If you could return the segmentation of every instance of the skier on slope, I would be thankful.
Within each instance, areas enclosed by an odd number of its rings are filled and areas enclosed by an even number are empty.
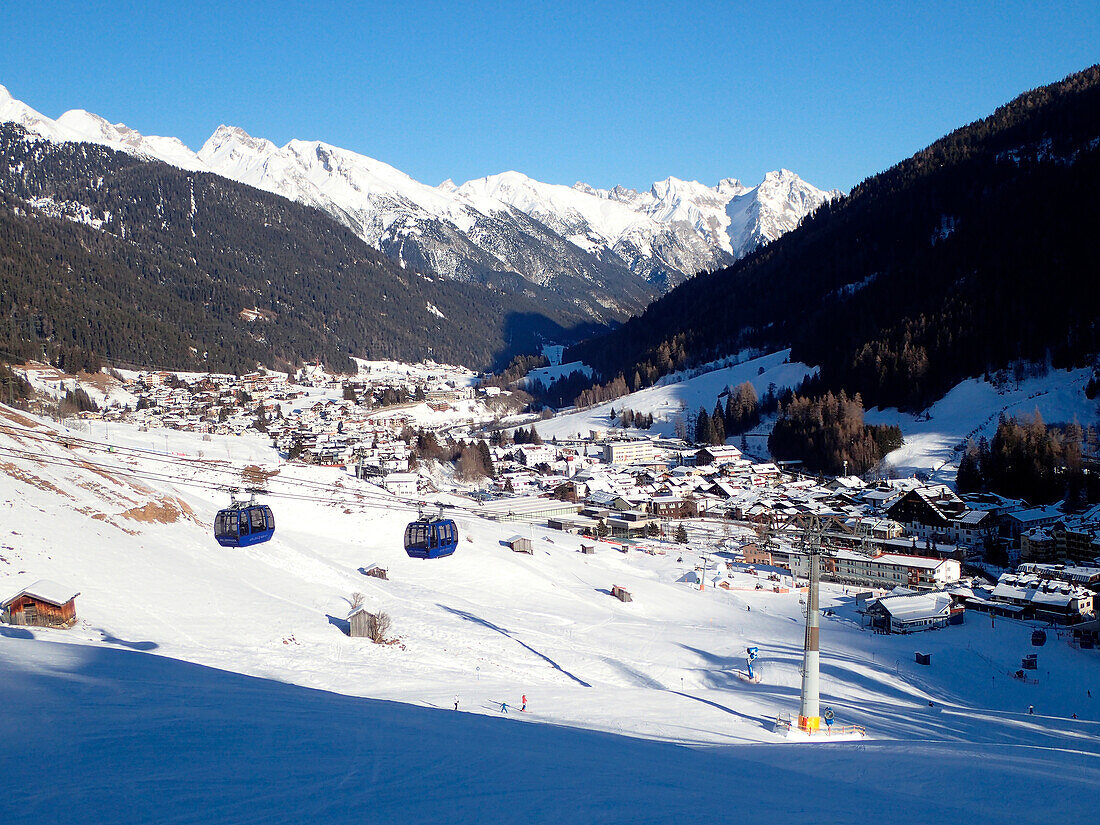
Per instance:
[[[526,711],[527,701],[526,694],[522,695],[521,700],[522,705],[521,707],[521,711]]]
[[[459,697],[456,695],[454,698],[454,710],[457,711],[459,706]]]

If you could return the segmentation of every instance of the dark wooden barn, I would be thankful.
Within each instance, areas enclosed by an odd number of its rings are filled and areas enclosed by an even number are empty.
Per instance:
[[[39,580],[0,604],[1,617],[5,622],[16,625],[65,628],[71,627],[77,620],[75,600],[79,593],[58,583],[46,580]]]

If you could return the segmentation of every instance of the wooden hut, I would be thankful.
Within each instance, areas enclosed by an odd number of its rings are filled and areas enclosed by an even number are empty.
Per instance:
[[[363,638],[368,637],[368,629],[369,613],[366,606],[360,606],[352,611],[348,617],[350,627],[349,632],[349,636]]]
[[[632,596],[628,591],[614,584],[611,589],[611,595],[623,602],[628,602],[632,601]]]
[[[595,555],[595,546],[591,544],[583,544],[583,542],[580,546],[579,552],[583,554],[590,555]]]
[[[530,539],[519,535],[515,535],[505,541],[506,545],[515,552],[529,554],[533,554],[533,547]]]
[[[72,626],[77,620],[75,600],[79,593],[63,585],[47,580],[39,580],[0,604],[0,618],[11,624],[29,626],[67,628]]]
[[[384,580],[388,580],[388,570],[377,565],[372,565],[365,569],[364,575]]]

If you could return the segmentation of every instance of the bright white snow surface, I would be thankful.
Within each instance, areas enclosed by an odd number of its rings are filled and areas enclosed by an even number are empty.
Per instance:
[[[999,388],[981,378],[969,379],[960,383],[927,410],[917,415],[902,413],[894,409],[871,409],[864,415],[867,424],[897,424],[904,433],[904,445],[887,456],[887,463],[903,475],[918,470],[939,469],[944,480],[953,481],[960,453],[954,449],[971,437],[976,441],[983,436],[991,441],[996,431],[1000,415],[1020,417],[1033,415],[1037,410],[1046,423],[1069,423],[1075,419],[1084,427],[1097,420],[1098,403],[1085,397],[1084,388],[1092,371],[1087,368],[1068,371],[1051,369],[1046,376],[1026,379],[1018,384],[1013,380]]]
[[[524,377],[524,382],[538,381],[547,386],[558,380],[569,376],[575,373],[580,373],[586,376],[590,377],[593,371],[590,367],[578,361],[553,365],[532,370]]]
[[[761,398],[772,383],[778,390],[799,385],[803,379],[818,369],[798,362],[788,363],[789,349],[773,353],[732,366],[716,368],[691,378],[661,384],[632,393],[612,401],[536,423],[539,434],[542,438],[586,436],[593,430],[606,432],[613,425],[608,416],[613,408],[617,415],[624,409],[654,415],[654,425],[646,431],[627,430],[632,435],[640,434],[669,437],[675,435],[677,419],[693,423],[700,406],[711,412],[720,394],[728,387],[733,388],[747,380]]]
[[[822,692],[842,723],[866,726],[870,741],[819,747],[784,743],[770,729],[776,714],[797,714],[802,619],[798,595],[696,587],[676,581],[696,565],[697,552],[665,544],[666,554],[622,553],[602,543],[594,556],[580,555],[576,538],[529,526],[488,522],[465,510],[455,511],[463,539],[453,557],[433,561],[409,560],[401,549],[402,528],[412,513],[402,502],[333,469],[282,465],[262,439],[109,428],[114,452],[57,444],[52,425],[0,408],[0,592],[6,596],[43,577],[77,590],[79,622],[71,632],[0,626],[0,737],[19,744],[0,755],[0,811],[27,817],[68,809],[82,822],[318,822],[715,822],[750,814],[757,822],[848,822],[879,810],[893,823],[944,821],[952,814],[976,821],[1049,822],[1052,810],[1077,819],[1089,812],[1099,774],[1100,656],[1052,638],[1039,652],[1038,685],[1009,678],[1031,646],[1029,625],[969,616],[964,626],[908,637],[881,637],[856,627],[843,589],[826,587],[821,602],[838,610],[822,627]],[[213,514],[227,499],[210,487],[238,477],[246,463],[279,472],[268,483],[278,526],[271,542],[246,549],[221,548],[209,535]],[[352,592],[391,615],[398,644],[379,646],[343,633]],[[739,678],[749,644],[760,646],[760,685]],[[534,537],[534,555],[513,554],[500,542],[518,531]],[[606,593],[614,583],[632,592],[634,601],[622,604]],[[373,563],[389,568],[389,582],[360,574]],[[72,436],[99,441],[108,435],[94,426]],[[932,653],[932,667],[915,665],[913,651]]]

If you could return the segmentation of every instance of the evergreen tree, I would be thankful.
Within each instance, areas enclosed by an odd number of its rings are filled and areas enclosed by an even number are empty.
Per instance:
[[[256,416],[253,424],[253,428],[261,432],[267,432],[269,423],[268,418],[264,404],[262,402],[257,405],[255,412]]]
[[[481,459],[482,470],[486,476],[493,477],[496,475],[491,453],[489,446],[484,440],[479,440],[476,446]]]
[[[714,444],[715,434],[712,420],[710,416],[703,407],[700,407],[695,419],[695,432],[694,439],[696,443],[709,445]]]
[[[967,448],[960,460],[956,481],[957,490],[961,493],[970,493],[982,491],[984,485],[984,480],[982,476],[981,461],[977,444],[971,439],[968,443]]]
[[[725,443],[726,438],[726,434],[723,413],[721,407],[716,403],[715,408],[711,416],[712,444],[721,445]]]

